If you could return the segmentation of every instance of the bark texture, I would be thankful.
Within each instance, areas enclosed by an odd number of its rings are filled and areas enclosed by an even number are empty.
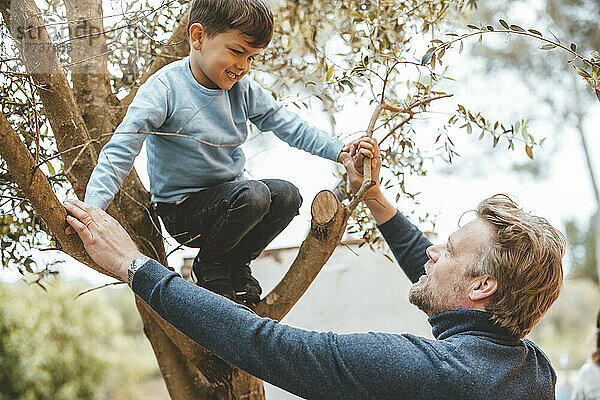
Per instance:
[[[37,212],[43,219],[48,233],[56,238],[64,251],[79,261],[104,274],[114,277],[117,277],[99,267],[88,255],[79,239],[74,235],[68,235],[63,231],[66,227],[66,210],[56,197],[49,182],[43,172],[37,167],[31,154],[4,116],[0,113],[0,154],[7,164],[13,180],[18,186]]]
[[[70,52],[71,63],[70,68],[74,94],[91,137],[94,141],[94,146],[98,152],[109,139],[116,125],[115,115],[118,110],[119,102],[110,87],[110,78],[107,67],[107,52],[106,37],[104,33],[102,6],[102,0],[65,0],[67,18],[69,22]]]

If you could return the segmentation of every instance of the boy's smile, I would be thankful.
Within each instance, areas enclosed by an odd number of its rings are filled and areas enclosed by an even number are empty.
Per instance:
[[[193,75],[197,82],[207,88],[228,90],[248,72],[253,61],[263,48],[252,47],[249,43],[252,39],[239,30],[233,30],[217,34],[211,37],[207,35],[203,25],[195,23],[190,28],[190,67]]]

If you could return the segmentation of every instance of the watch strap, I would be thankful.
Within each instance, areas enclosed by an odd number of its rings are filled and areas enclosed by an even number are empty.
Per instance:
[[[136,271],[144,265],[150,258],[146,256],[142,255],[133,259],[128,268],[128,284],[131,288],[133,278]]]

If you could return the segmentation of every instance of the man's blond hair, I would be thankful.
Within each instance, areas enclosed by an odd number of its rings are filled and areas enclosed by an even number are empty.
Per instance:
[[[529,214],[520,208],[507,195],[495,195],[481,201],[476,210],[478,217],[492,227],[492,239],[473,264],[473,274],[477,276],[487,274],[498,280],[498,288],[486,308],[495,322],[521,338],[528,334],[559,296],[563,278],[562,263],[566,242],[564,236],[543,218]]]

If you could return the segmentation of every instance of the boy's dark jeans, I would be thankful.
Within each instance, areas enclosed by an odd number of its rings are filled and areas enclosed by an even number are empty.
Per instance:
[[[183,202],[177,205],[173,203],[157,203],[156,208],[163,221],[166,229],[179,243],[189,247],[200,247],[199,258],[207,262],[227,263],[232,266],[248,262],[256,258],[262,251],[291,221],[298,213],[302,200],[298,190],[291,182],[275,179],[233,181],[220,184],[203,190],[192,195]]]

